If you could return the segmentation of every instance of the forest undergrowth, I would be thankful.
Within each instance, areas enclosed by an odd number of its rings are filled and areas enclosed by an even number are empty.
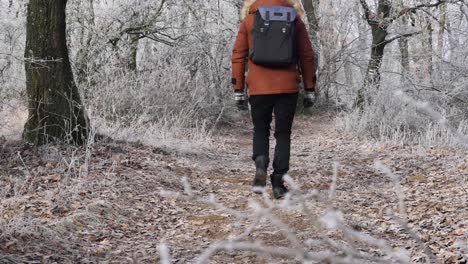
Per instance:
[[[298,263],[467,263],[468,158],[466,150],[444,147],[424,147],[416,145],[372,142],[335,129],[335,115],[318,114],[310,116],[299,116],[294,127],[291,169],[288,184],[293,191],[284,201],[271,201],[269,188],[264,196],[252,195],[250,186],[254,170],[250,155],[251,142],[250,121],[244,116],[222,126],[210,136],[210,143],[194,145],[190,150],[162,144],[120,141],[100,136],[94,143],[82,148],[59,146],[32,147],[19,141],[2,139],[0,153],[0,263]]]
[[[317,57],[317,105],[310,116],[299,115],[294,129],[291,168],[288,184],[292,192],[284,201],[271,201],[269,191],[262,196],[255,196],[249,191],[254,170],[251,158],[251,120],[234,109],[231,85],[231,53],[240,22],[239,14],[243,0],[176,1],[156,0],[134,1],[68,1],[66,12],[66,45],[75,83],[81,95],[82,106],[91,121],[89,141],[84,147],[58,145],[32,146],[20,140],[28,117],[27,98],[31,98],[25,65],[34,61],[27,57],[27,29],[29,1],[0,0],[0,263],[358,263],[468,263],[468,173],[467,50],[468,4],[464,1],[364,1],[304,1],[310,37]]]

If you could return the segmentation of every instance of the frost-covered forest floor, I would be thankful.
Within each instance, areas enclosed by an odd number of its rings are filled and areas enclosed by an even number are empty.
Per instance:
[[[36,149],[19,142],[3,140],[0,145],[0,263],[154,263],[160,260],[158,245],[165,243],[169,248],[173,263],[192,263],[211,243],[234,238],[244,233],[253,220],[254,200],[263,205],[269,201],[249,192],[254,168],[250,156],[251,144],[250,121],[245,117],[221,128],[214,137],[212,144],[188,153],[156,146],[147,146],[137,143],[124,143],[102,138],[89,148],[51,147]],[[375,160],[380,160],[400,177],[410,226],[430,248],[442,263],[466,263],[468,216],[468,152],[461,150],[373,143],[334,130],[334,118],[330,115],[322,114],[309,117],[299,116],[295,124],[290,175],[300,187],[303,194],[328,197],[333,174],[333,162],[339,162],[335,199],[331,205],[324,200],[309,198],[306,203],[313,218],[308,217],[296,206],[289,209],[273,209],[271,213],[288,226],[293,235],[311,252],[334,252],[336,257],[344,257],[347,249],[374,257],[365,257],[360,263],[374,263],[386,253],[355,238],[351,238],[338,229],[326,229],[326,210],[341,210],[346,225],[363,234],[386,240],[395,251],[406,250],[410,253],[412,263],[425,262],[425,256],[415,240],[388,214],[397,211],[398,200],[394,183],[374,167]],[[259,220],[244,241],[261,241],[266,245],[277,247],[291,247],[291,237],[270,222],[271,218],[266,217]],[[213,257],[211,263],[298,263],[295,259],[273,257],[246,252],[223,251]],[[188,199],[161,196],[161,190],[184,193],[184,186],[181,182],[185,176],[194,194]],[[246,217],[237,219],[227,211],[209,205],[209,195],[228,208],[235,210]],[[335,242],[325,243],[326,238]],[[276,200],[273,205],[282,204]]]

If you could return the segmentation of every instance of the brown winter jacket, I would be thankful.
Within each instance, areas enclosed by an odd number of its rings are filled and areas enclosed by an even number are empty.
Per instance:
[[[269,68],[253,64],[249,58],[248,63],[248,74],[246,82],[249,90],[249,95],[259,95],[289,93],[297,93],[299,90],[300,77],[298,67],[299,66],[303,77],[305,89],[313,90],[315,86],[316,77],[315,73],[314,54],[304,22],[298,16],[296,24],[296,45],[299,65],[292,65],[286,68]],[[275,6],[289,6],[285,0],[257,0],[250,8],[249,14],[243,21],[240,27],[233,51],[232,56],[232,81],[234,90],[244,90],[244,81],[245,63],[248,56],[249,50],[252,46],[251,32],[254,24],[254,18],[253,14],[257,9],[257,7],[266,5]]]

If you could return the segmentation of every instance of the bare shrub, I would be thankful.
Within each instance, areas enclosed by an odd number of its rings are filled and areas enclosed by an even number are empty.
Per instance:
[[[129,4],[125,1],[111,4],[101,3],[86,3],[76,2],[71,5],[70,12],[83,14],[83,18],[71,16],[71,45],[75,47],[72,58],[79,86],[83,93],[94,123],[100,132],[119,131],[122,137],[155,142],[155,137],[167,141],[171,134],[174,142],[176,138],[191,140],[197,138],[197,142],[207,142],[198,140],[207,134],[224,116],[231,103],[229,78],[230,74],[230,48],[235,32],[226,17],[235,18],[236,14],[223,11],[223,7],[233,10],[234,4],[228,1],[203,3],[218,8],[206,10],[204,16],[213,18],[207,21],[198,15],[199,10],[194,3],[177,4],[170,2],[154,0]],[[141,5],[161,8],[156,10],[141,7]],[[184,16],[186,20],[175,20],[174,17]],[[134,60],[130,65],[127,59]]]
[[[459,134],[468,134],[467,122],[462,116],[466,115],[465,110],[455,106],[450,106],[449,102],[430,96],[420,96],[425,103],[426,107],[421,107],[416,101],[407,99],[416,94],[410,93],[403,98],[404,91],[394,90],[394,87],[382,87],[382,90],[373,93],[371,102],[366,106],[364,110],[359,109],[355,109],[344,115],[337,122],[337,129],[348,132],[352,132],[359,136],[368,137],[381,141],[390,141],[404,143],[412,143],[421,144],[429,146],[442,146],[446,145],[455,146],[459,146]],[[431,114],[424,110],[431,108]],[[439,115],[434,119],[433,113],[437,113]],[[447,123],[442,124],[440,119]]]

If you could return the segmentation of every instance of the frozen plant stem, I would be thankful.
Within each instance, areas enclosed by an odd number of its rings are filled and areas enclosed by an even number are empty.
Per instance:
[[[26,170],[27,176],[27,177],[23,185],[19,191],[20,193],[24,191],[29,188],[29,184],[32,180],[33,176],[26,165],[19,151],[18,154],[19,158],[22,163],[25,170]]]

